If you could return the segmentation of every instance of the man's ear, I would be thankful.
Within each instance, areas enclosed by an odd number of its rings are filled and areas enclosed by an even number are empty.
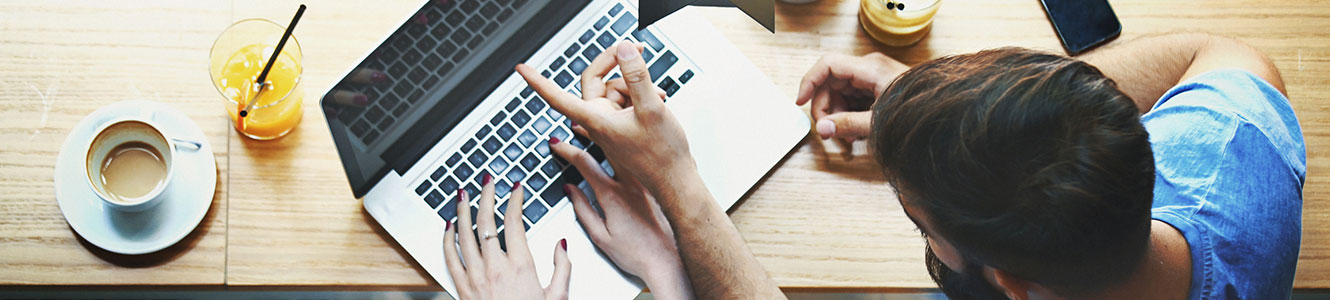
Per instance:
[[[996,269],[990,269],[992,272],[992,278],[997,288],[1009,298],[1015,300],[1024,300],[1029,299],[1030,290],[1033,284],[1004,271]]]

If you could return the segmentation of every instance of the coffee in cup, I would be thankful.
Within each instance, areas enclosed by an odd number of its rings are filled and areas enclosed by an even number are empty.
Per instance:
[[[125,211],[140,211],[154,206],[159,202],[158,198],[171,178],[171,163],[175,148],[168,138],[149,120],[133,118],[126,118],[112,121],[100,127],[90,144],[86,160],[88,182],[97,195],[109,206],[115,209]]]

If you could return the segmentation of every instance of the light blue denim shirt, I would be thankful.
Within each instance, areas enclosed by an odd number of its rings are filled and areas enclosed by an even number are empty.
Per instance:
[[[1288,99],[1263,79],[1241,70],[1217,70],[1193,78],[1169,90],[1141,120],[1149,133],[1156,164],[1156,178],[1152,216],[1177,228],[1189,243],[1192,263],[1191,299],[1286,299],[1290,297],[1300,247],[1302,194],[1306,171],[1306,151],[1300,126]]]

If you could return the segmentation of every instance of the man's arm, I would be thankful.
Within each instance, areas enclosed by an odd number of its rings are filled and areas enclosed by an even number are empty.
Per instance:
[[[760,264],[723,209],[718,206],[703,182],[692,162],[672,164],[678,167],[662,168],[660,176],[646,183],[648,189],[656,198],[674,231],[681,257],[693,286],[694,292],[698,299],[786,299],[778,287]]]
[[[1231,38],[1199,33],[1179,33],[1144,37],[1088,53],[1078,58],[1097,67],[1117,83],[1118,87],[1134,101],[1142,113],[1149,111],[1165,92],[1182,81],[1216,69],[1233,68],[1248,71],[1270,83],[1282,93],[1286,94],[1282,78],[1273,63],[1260,51],[1240,41]]]

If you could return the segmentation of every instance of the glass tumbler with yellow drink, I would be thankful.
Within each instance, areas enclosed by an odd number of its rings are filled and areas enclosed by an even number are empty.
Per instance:
[[[871,37],[888,46],[908,46],[918,42],[929,32],[935,14],[942,0],[861,0],[861,7],[859,15],[860,21],[864,29]]]
[[[226,29],[217,39],[211,49],[209,70],[213,84],[222,95],[224,106],[236,130],[246,136],[254,139],[263,140],[275,139],[289,133],[301,121],[303,93],[299,87],[302,70],[302,57],[300,45],[292,35],[284,45],[261,85],[257,81],[281,40],[286,28],[274,22],[262,19],[247,19],[235,23]]]

